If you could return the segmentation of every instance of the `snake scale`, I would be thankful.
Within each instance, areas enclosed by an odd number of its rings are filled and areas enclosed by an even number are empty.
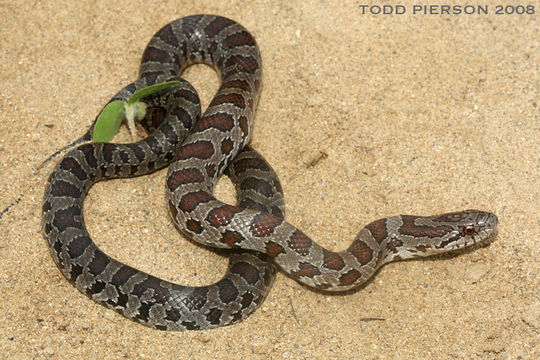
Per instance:
[[[139,79],[122,90],[110,100],[125,100],[138,89],[153,84],[176,79],[181,83],[145,100],[151,108],[143,122],[152,135],[134,144],[85,143],[68,152],[54,169],[47,183],[43,204],[43,228],[53,258],[63,273],[79,290],[98,302],[132,319],[157,329],[178,330],[205,329],[232,324],[249,316],[264,299],[271,286],[277,266],[303,284],[325,291],[343,291],[357,287],[371,277],[382,265],[391,261],[435,254],[469,246],[487,238],[497,227],[497,217],[491,213],[473,210],[429,216],[400,215],[377,220],[364,227],[346,250],[337,253],[323,248],[294,226],[285,221],[282,191],[275,173],[261,156],[248,147],[254,113],[261,86],[261,58],[255,40],[245,28],[230,19],[208,15],[197,15],[179,19],[164,26],[150,41],[143,55]],[[143,175],[170,164],[165,185],[170,215],[179,230],[195,241],[208,246],[233,249],[227,273],[217,284],[200,287],[187,287],[165,281],[121,263],[102,252],[93,242],[85,227],[82,208],[85,195],[92,184],[103,179]],[[201,118],[198,94],[187,82],[178,77],[184,69],[194,63],[203,63],[214,67],[221,77],[220,87]],[[217,178],[225,171],[236,185],[238,201],[236,207],[220,202],[211,194]],[[81,140],[90,140],[91,129]]]

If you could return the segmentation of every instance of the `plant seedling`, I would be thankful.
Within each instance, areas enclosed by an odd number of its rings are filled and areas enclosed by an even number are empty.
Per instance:
[[[129,98],[127,102],[118,100],[109,103],[103,110],[99,116],[95,125],[93,133],[93,142],[110,142],[117,133],[122,121],[125,118],[132,137],[136,137],[135,130],[135,120],[140,121],[146,114],[147,105],[139,100],[143,98],[180,83],[179,81],[171,81],[157,84],[143,88],[137,91]]]

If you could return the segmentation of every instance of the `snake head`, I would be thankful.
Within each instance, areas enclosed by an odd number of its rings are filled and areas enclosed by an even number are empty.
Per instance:
[[[395,260],[428,256],[467,247],[483,241],[489,237],[497,228],[498,222],[497,216],[491,213],[477,210],[467,210],[456,212],[426,217],[405,215],[389,218],[388,223],[391,235],[386,244],[386,254],[383,264]]]
[[[447,251],[465,247],[481,242],[488,238],[496,229],[498,224],[498,220],[497,216],[491,213],[477,210],[470,209],[460,212],[451,213],[429,217],[434,223],[441,227],[447,227],[450,231],[442,237],[442,241],[438,242],[438,244],[434,244],[436,248],[442,251]]]

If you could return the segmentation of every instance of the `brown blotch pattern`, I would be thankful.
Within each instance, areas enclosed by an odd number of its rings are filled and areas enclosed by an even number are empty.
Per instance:
[[[209,107],[211,107],[219,105],[226,103],[231,104],[239,108],[244,108],[245,106],[245,100],[241,95],[232,93],[230,94],[221,94],[214,97]]]
[[[213,227],[218,227],[229,224],[235,214],[241,211],[241,209],[237,207],[229,205],[223,205],[223,206],[215,208],[208,213],[207,219]]]
[[[320,270],[315,266],[311,264],[307,263],[299,263],[299,270],[297,271],[292,272],[295,276],[299,276],[313,277],[317,275],[320,275]]]
[[[142,282],[135,285],[132,293],[141,296],[145,293],[150,289],[154,290],[153,299],[162,302],[170,296],[168,289],[162,286],[162,280],[158,278],[151,275],[147,275],[149,276]],[[137,272],[139,272],[135,269],[132,269]]]
[[[348,250],[358,261],[362,266],[368,263],[373,259],[373,250],[366,244],[360,240],[355,240],[348,249]]]
[[[175,157],[175,160],[179,160],[190,159],[194,157],[201,159],[208,159],[214,154],[214,150],[212,142],[206,141],[201,140],[194,143],[184,145],[178,152]]]
[[[226,38],[223,42],[223,47],[227,49],[228,49],[239,46],[243,46],[247,45],[250,46],[255,45],[255,42],[252,36],[246,31],[242,31],[234,34]]]
[[[212,128],[214,128],[222,132],[230,131],[234,126],[234,122],[232,116],[228,114],[224,113],[217,113],[217,114],[205,116],[199,121],[195,125],[191,131],[203,131]]]
[[[235,66],[234,71],[240,71],[250,73],[255,73],[259,69],[259,65],[256,59],[250,56],[235,55],[228,58],[227,63],[226,61],[226,66],[229,67]],[[231,75],[226,73],[224,77],[230,76]]]
[[[242,191],[250,190],[254,190],[259,193],[267,197],[274,195],[274,190],[271,184],[263,180],[256,178],[252,177],[248,177],[241,182],[240,187]]]
[[[254,296],[253,294],[248,292],[249,293],[245,293],[242,297],[241,302],[240,302],[243,308],[247,308],[253,301],[254,300]]]
[[[209,37],[213,37],[221,32],[222,30],[231,25],[234,24],[231,20],[224,18],[218,17],[205,27],[205,31]]]
[[[214,325],[219,324],[220,319],[223,313],[223,311],[219,309],[215,308],[212,308],[205,316],[209,323],[214,324]]]
[[[202,191],[198,191],[186,194],[182,197],[179,203],[180,209],[185,212],[190,212],[194,210],[200,203],[206,202],[214,199],[215,198],[206,192],[201,190]]]
[[[178,107],[170,111],[173,115],[177,116],[180,121],[183,125],[185,129],[189,129],[192,127],[193,123],[193,119],[190,114],[190,113],[183,109],[179,107]],[[198,99],[192,102],[198,103]],[[185,98],[185,95],[181,95],[184,96]]]
[[[175,47],[179,46],[177,37],[175,35],[171,25],[169,24],[160,30],[159,34],[159,38],[168,44],[174,47]]]
[[[198,221],[192,219],[188,219],[186,222],[186,227],[190,232],[198,234],[202,233],[204,229]]]
[[[381,219],[373,222],[367,225],[366,227],[371,233],[375,240],[380,244],[387,238],[388,234],[386,227],[386,223],[385,219]]]
[[[259,276],[257,268],[250,264],[246,262],[238,262],[233,265],[230,269],[230,271],[237,274],[243,278],[248,284],[254,285],[259,281]]]
[[[83,181],[87,179],[87,174],[86,172],[81,166],[77,160],[71,157],[67,157],[62,160],[58,168],[68,171],[74,175],[80,180]]]
[[[178,211],[173,202],[169,200],[168,203],[169,210],[171,215],[173,219],[177,219],[176,218],[178,214]]]
[[[68,253],[71,258],[76,258],[83,254],[84,252],[92,243],[91,239],[87,236],[79,236],[73,240],[67,245],[67,249]]]
[[[51,195],[60,197],[65,196],[75,198],[79,198],[82,194],[78,187],[77,186],[62,180],[57,180],[59,181],[54,182],[51,187]]]
[[[84,144],[79,147],[75,150],[82,152],[85,160],[89,167],[94,168],[98,167],[98,161],[94,153],[94,148],[93,144]]]
[[[238,233],[233,231],[226,231],[222,236],[220,240],[220,242],[221,242],[228,245],[229,247],[233,248],[237,247],[237,245],[243,241],[243,237]]]
[[[356,270],[353,269],[346,273],[340,276],[340,284],[345,286],[349,286],[353,284],[361,277],[361,273]]]
[[[233,150],[234,146],[234,142],[230,139],[226,139],[222,141],[221,146],[221,152],[224,156],[225,155],[229,153]]]
[[[312,240],[300,231],[298,230],[293,233],[288,241],[288,245],[297,253],[303,256],[309,255],[309,251],[312,245]]]
[[[166,110],[161,107],[152,106],[147,108],[145,116],[140,122],[140,123],[146,131],[148,135],[149,134],[159,127],[163,122],[164,118],[166,114]],[[176,136],[175,132],[169,133],[166,130],[165,132],[167,135]],[[129,144],[128,146],[131,150],[133,144]],[[162,125],[166,126],[165,124]]]
[[[238,291],[235,285],[228,279],[223,279],[217,283],[217,285],[219,289],[219,297],[221,301],[225,303],[229,303],[233,301],[237,298],[238,294]]]
[[[253,158],[245,158],[235,162],[233,165],[235,174],[236,173],[241,173],[247,170],[252,169],[257,169],[265,171],[268,171],[269,169],[268,165],[261,159]]]
[[[341,256],[337,254],[334,252],[323,249],[323,266],[329,269],[336,270],[340,270],[344,268],[345,267],[345,263]]]
[[[110,259],[103,253],[101,251],[97,251],[88,266],[89,272],[94,276],[102,273],[109,264],[110,263]]]
[[[226,82],[221,85],[221,89],[238,89],[248,91],[250,91],[250,86],[248,82],[247,81],[241,80],[235,79],[237,80],[231,80]]]
[[[162,63],[167,63],[172,61],[168,52],[154,47],[147,47],[144,52],[143,55],[143,62],[150,61]]]
[[[425,252],[432,247],[424,245],[419,245],[415,247],[416,250],[421,252]]]
[[[275,227],[282,223],[282,220],[271,215],[266,213],[262,213],[255,216],[251,224],[249,229],[251,233],[255,236],[260,237],[265,237],[271,235],[274,231]]]
[[[138,270],[126,265],[121,266],[118,270],[113,276],[111,280],[114,283],[119,285],[120,286],[124,284],[134,275],[138,273]]]
[[[270,241],[268,242],[267,242],[265,246],[266,254],[272,257],[275,257],[279,255],[279,254],[283,254],[286,253],[285,249],[280,245],[274,242]]]
[[[167,180],[167,184],[169,188],[173,191],[180,186],[189,183],[200,183],[204,181],[204,176],[199,170],[195,168],[185,169],[175,171],[171,173]]]
[[[250,134],[249,133],[249,124],[248,120],[245,116],[241,116],[238,120],[239,124],[240,127],[244,135]]]
[[[405,235],[408,235],[416,237],[428,237],[432,238],[437,237],[441,237],[453,229],[449,226],[443,225],[435,227],[425,226],[419,226],[414,224],[414,221],[420,217],[414,216],[402,215],[403,222],[404,222],[400,229],[400,232]]]
[[[403,242],[400,240],[396,238],[392,238],[387,244],[387,250],[388,250],[394,253],[397,253],[400,247],[401,248],[403,246]]]

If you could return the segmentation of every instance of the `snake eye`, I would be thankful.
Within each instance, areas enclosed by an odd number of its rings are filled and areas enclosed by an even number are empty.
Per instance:
[[[473,235],[475,232],[474,226],[470,225],[463,227],[462,232],[465,235]]]

